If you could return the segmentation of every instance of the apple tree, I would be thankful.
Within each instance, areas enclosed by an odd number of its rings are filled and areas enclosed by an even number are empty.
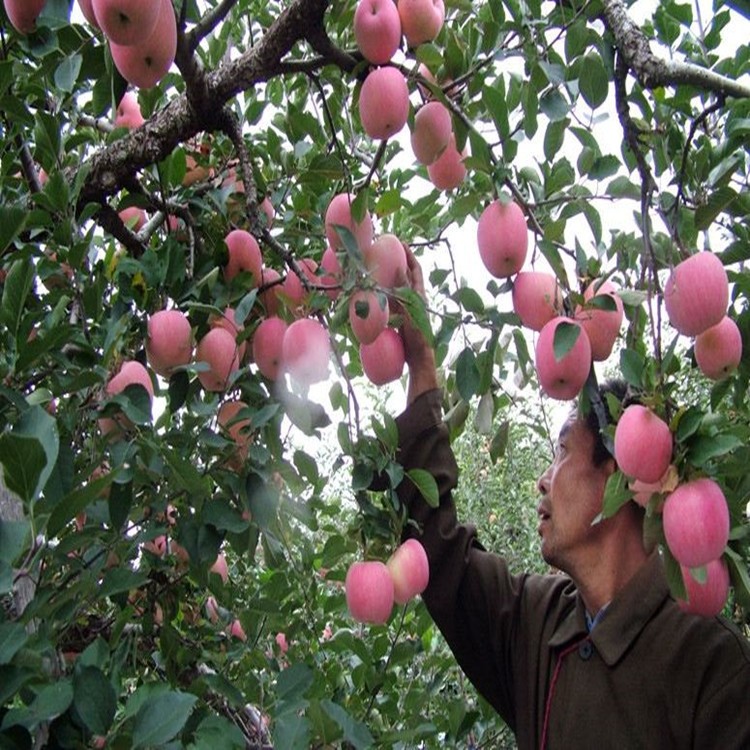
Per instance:
[[[444,747],[499,743],[505,729],[460,676],[418,597],[388,608],[383,625],[360,622],[347,607],[346,574],[357,562],[390,560],[407,520],[395,490],[412,481],[430,502],[437,501],[434,480],[398,466],[395,415],[404,406],[404,350],[398,328],[407,314],[435,345],[452,435],[471,425],[475,445],[501,464],[520,420],[544,438],[561,404],[576,397],[603,425],[623,409],[597,397],[597,379],[622,377],[669,441],[655,478],[617,472],[606,488],[605,516],[633,497],[645,506],[646,531],[664,552],[674,593],[698,612],[705,590],[747,633],[750,581],[748,573],[750,276],[743,269],[750,256],[750,4],[662,1],[640,11],[619,0],[334,0],[4,0],[0,26],[0,548],[0,739],[9,747]],[[404,285],[405,243],[415,252],[427,275],[426,300]],[[602,430],[615,449],[636,451],[643,441],[630,419]],[[667,504],[677,491],[691,503],[691,524],[668,522]],[[706,557],[681,559],[684,545],[709,550]],[[713,538],[689,542],[706,525]]]

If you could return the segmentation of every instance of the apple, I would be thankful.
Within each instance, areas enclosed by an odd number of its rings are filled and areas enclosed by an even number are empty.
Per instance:
[[[414,127],[411,134],[411,146],[416,159],[423,165],[429,165],[435,162],[448,146],[453,132],[450,111],[439,101],[430,101],[421,107],[416,114],[414,120]]]
[[[429,565],[427,555],[423,546],[417,539],[410,538],[400,545],[386,563],[392,577],[394,585],[394,601],[399,604],[404,604],[425,590],[429,581]]]
[[[167,554],[168,548],[168,541],[166,535],[160,535],[143,544],[143,549],[158,557],[162,558]]]
[[[177,24],[171,0],[159,0],[159,14],[153,30],[148,36],[140,36],[141,41],[131,46],[120,45],[110,39],[110,48],[114,64],[123,77],[131,84],[140,88],[147,89],[154,87],[166,74],[174,61],[177,48]]]
[[[140,231],[147,221],[146,213],[142,208],[134,206],[130,206],[118,212],[120,218],[127,228],[136,233]]]
[[[365,250],[372,243],[373,235],[372,220],[369,211],[365,210],[362,220],[358,222],[352,218],[351,205],[355,198],[347,193],[339,193],[332,198],[327,208],[324,221],[326,236],[329,244],[334,250],[343,249],[344,245],[335,227],[342,226],[348,229],[354,236],[361,251]]]
[[[561,314],[563,307],[562,295],[559,284],[555,276],[549,273],[533,271],[520,271],[513,280],[512,301],[514,310],[521,320],[522,324],[531,330],[540,331],[549,320]]]
[[[244,331],[244,326],[237,324],[235,316],[236,312],[232,307],[226,307],[222,315],[212,315],[209,319],[209,324],[212,328],[217,327],[224,328],[233,336],[238,347],[238,354],[240,361],[244,360],[247,349],[246,340],[237,344],[237,339]]]
[[[275,637],[275,641],[281,653],[282,654],[286,654],[289,647],[288,642],[286,636],[284,632],[278,632]]]
[[[449,144],[438,158],[431,164],[427,166],[428,177],[435,187],[444,191],[451,190],[458,187],[466,177],[467,171],[463,161],[466,153],[461,153],[457,150],[455,136],[451,135]]]
[[[663,295],[665,307],[671,324],[679,333],[689,336],[696,336],[722,320],[726,313],[729,295],[727,274],[722,263],[717,256],[707,250],[696,254],[679,263],[673,270],[665,285]]]
[[[214,596],[209,596],[206,601],[205,606],[206,614],[209,620],[214,624],[218,622],[220,618],[219,606],[217,601]]]
[[[376,140],[383,140],[389,138],[402,130],[407,121],[409,112],[409,94],[407,82],[400,70],[392,66],[384,66],[371,71],[362,85],[359,94],[359,107],[362,126],[369,137]]]
[[[420,63],[418,70],[418,74],[427,82],[444,89],[454,81],[450,78],[444,78],[438,81],[428,67],[424,63]],[[417,86],[423,101],[429,101],[435,98],[432,91],[420,81],[418,80]]]
[[[260,205],[259,208],[265,221],[266,228],[271,229],[273,225],[275,216],[275,210],[273,205],[269,198],[266,195]]]
[[[564,316],[557,316],[545,324],[539,335],[535,349],[535,365],[540,385],[543,391],[552,398],[560,400],[572,400],[578,395],[588,376],[592,360],[590,343],[586,334],[578,322]],[[555,332],[562,323],[578,328],[578,335],[573,346],[559,359],[555,356],[554,347]]]
[[[304,286],[301,278],[294,270],[290,269],[283,281],[280,292],[285,297],[289,308],[293,311],[299,311],[303,306],[311,291]],[[297,261],[297,265],[311,288],[317,286],[319,280],[317,274],[318,265],[312,258],[302,258]]]
[[[111,397],[123,391],[129,385],[139,385],[146,389],[151,401],[154,396],[154,390],[150,375],[147,370],[140,362],[134,360],[124,361],[117,373],[110,379],[105,387],[105,394]],[[113,419],[103,418],[98,421],[102,434],[106,436],[118,436],[122,429],[129,429],[133,424],[123,413]]]
[[[310,318],[304,318],[295,321],[289,325],[283,336],[282,345],[282,358],[283,368],[295,382],[304,387],[325,380],[328,376],[329,364],[331,356],[330,340],[327,329],[318,321]]]
[[[277,316],[270,316],[261,321],[254,333],[252,343],[253,359],[262,375],[273,381],[277,380],[281,372],[282,362],[282,346],[284,335],[288,327],[286,322]]]
[[[727,563],[722,557],[710,561],[705,566],[705,582],[698,582],[693,576],[689,568],[681,565],[681,572],[687,595],[687,600],[677,599],[677,603],[683,611],[707,617],[717,616],[723,609],[728,597],[730,580]]]
[[[195,362],[204,362],[209,365],[209,369],[200,371],[197,376],[204,388],[209,391],[222,392],[228,387],[231,377],[239,368],[239,352],[234,336],[224,328],[218,327],[209,330],[197,344],[195,352]]]
[[[392,289],[403,283],[407,277],[407,262],[403,244],[397,236],[392,234],[382,234],[364,252],[365,264],[371,276],[378,286],[384,289]]]
[[[646,483],[653,483],[659,481],[668,469],[672,457],[673,439],[668,425],[650,409],[640,404],[632,404],[624,410],[617,423],[614,439],[614,447],[615,459],[622,472],[628,476]]]
[[[261,284],[259,296],[267,315],[272,316],[277,315],[280,307],[280,300],[279,295],[282,290],[281,275],[275,268],[263,267],[261,273]]]
[[[594,281],[584,290],[584,302],[588,303],[597,297],[607,296],[613,301],[615,306],[614,310],[586,305],[576,307],[576,318],[581,324],[588,335],[592,349],[592,356],[595,361],[605,361],[611,353],[620,330],[624,315],[623,303],[616,291],[615,286],[608,281],[600,282]]]
[[[44,8],[46,0],[4,0],[5,9],[9,19],[14,28],[21,34],[30,34],[36,30],[36,20]]]
[[[223,553],[219,553],[215,561],[209,570],[210,573],[216,574],[220,577],[224,584],[228,583],[229,574],[226,559]]]
[[[78,0],[78,4],[83,15],[87,22],[96,28],[100,28],[100,27],[93,10],[93,0]]]
[[[239,620],[234,618],[229,628],[229,635],[234,638],[238,639],[244,642],[247,638],[246,634]]]
[[[728,540],[730,528],[729,512],[725,497],[720,487],[714,480],[705,477],[682,484],[667,496],[663,510],[663,529],[667,545],[677,561],[682,565],[692,568],[703,566],[722,555]]]
[[[343,278],[343,270],[335,250],[329,244],[322,255],[320,266],[324,273],[320,280],[321,285],[327,287],[326,293],[331,300],[336,300],[341,294],[341,286]]]
[[[699,368],[709,379],[720,380],[727,376],[738,367],[742,356],[742,335],[735,321],[725,315],[720,322],[704,331],[696,336],[694,347],[695,358]]]
[[[128,90],[123,96],[117,106],[114,121],[115,127],[124,127],[130,129],[137,128],[145,122],[141,110],[136,94]]]
[[[435,40],[443,25],[445,17],[445,8],[443,0],[398,0],[398,10],[401,21],[402,30],[410,48],[416,47],[423,43]]]
[[[229,467],[239,470],[247,457],[248,447],[253,440],[252,435],[248,429],[251,425],[250,419],[246,418],[238,419],[238,414],[247,408],[247,404],[240,400],[225,401],[220,407],[217,416],[217,421],[219,425],[227,434],[237,447],[228,462]]]
[[[373,290],[367,290],[361,289],[354,292],[350,298],[348,310],[349,321],[353,332],[360,344],[371,344],[387,326],[389,318],[389,306],[387,298],[384,294]]]
[[[345,580],[345,594],[347,606],[350,614],[356,621],[374,624],[384,624],[389,618],[393,608],[394,600],[394,583],[386,564],[380,561],[359,561],[352,564],[348,569]]]
[[[373,64],[380,65],[387,63],[398,49],[401,41],[401,22],[398,9],[392,0],[359,0],[354,16],[353,29],[356,42],[364,57]]]
[[[629,486],[633,493],[633,500],[643,507],[647,507],[654,493],[662,494],[672,492],[679,484],[679,477],[677,469],[674,464],[670,464],[665,473],[655,482],[644,482],[641,480],[634,479],[629,482]],[[661,511],[661,507],[656,510]]]
[[[506,278],[520,271],[525,261],[528,245],[528,233],[524,212],[515,201],[504,203],[497,198],[483,210],[477,225],[477,242],[481,259],[490,274],[498,278]]]
[[[360,344],[360,358],[364,373],[374,385],[383,385],[396,380],[402,375],[405,363],[405,353],[403,341],[397,331],[392,328],[385,328],[371,344]]]
[[[99,26],[110,41],[123,46],[132,46],[146,39],[154,32],[161,7],[161,0],[92,0],[91,5]]]
[[[257,240],[248,232],[241,229],[236,229],[229,232],[225,238],[225,243],[228,250],[228,258],[227,263],[224,267],[224,278],[228,283],[241,272],[251,272],[254,286],[259,286],[262,276],[262,255]]]
[[[172,309],[157,312],[150,316],[147,325],[147,337],[145,346],[148,363],[155,372],[163,377],[168,378],[175,368],[189,363],[192,355],[192,330],[188,319],[185,314],[178,310]]]

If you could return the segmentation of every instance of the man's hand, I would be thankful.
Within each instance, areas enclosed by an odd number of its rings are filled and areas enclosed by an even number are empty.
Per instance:
[[[434,352],[420,329],[413,322],[403,306],[398,306],[400,311],[403,315],[404,322],[400,331],[404,343],[406,363],[409,369],[409,384],[407,396],[407,404],[411,404],[418,396],[427,391],[438,387],[438,383]],[[424,298],[425,292],[422,270],[416,258],[408,246],[404,245],[404,250],[407,261],[407,270],[405,276],[398,280],[400,286],[408,286]]]

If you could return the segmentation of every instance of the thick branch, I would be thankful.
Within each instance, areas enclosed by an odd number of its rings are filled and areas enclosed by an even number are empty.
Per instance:
[[[699,89],[737,98],[750,98],[750,86],[741,83],[694,64],[677,61],[665,60],[654,54],[644,33],[630,17],[622,0],[603,0],[602,5],[606,23],[615,38],[615,44],[624,58],[627,65],[644,88],[651,89],[665,86],[690,85]]]

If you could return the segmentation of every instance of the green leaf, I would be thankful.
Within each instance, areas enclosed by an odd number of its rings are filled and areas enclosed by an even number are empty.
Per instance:
[[[16,622],[4,622],[0,624],[0,665],[9,664],[15,655],[24,645],[28,639],[28,635],[23,624]]]
[[[10,433],[5,433],[0,436],[0,460],[4,468],[4,480],[8,489],[15,494],[25,503],[31,503],[35,495],[35,491],[42,473],[46,466],[46,454],[38,439]]]
[[[600,55],[595,52],[589,52],[584,57],[580,66],[579,91],[586,102],[592,109],[596,109],[606,101],[609,88],[608,75]]]
[[[628,485],[628,479],[619,469],[609,476],[605,488],[602,512],[602,518],[609,518],[617,513],[617,511],[631,499],[633,495],[632,491]]]
[[[26,209],[20,206],[11,204],[9,205],[0,204],[0,255],[4,252],[21,232],[25,226],[29,213]],[[5,309],[5,304],[3,301],[3,309]],[[23,263],[23,261],[17,261],[17,263]],[[5,289],[4,291],[3,298],[5,297]],[[6,286],[8,281],[6,278]]]
[[[117,706],[117,695],[112,685],[99,668],[92,666],[86,666],[74,673],[73,683],[74,695],[73,704],[79,716],[89,730],[94,734],[105,735],[109,729],[114,718]]]
[[[30,258],[26,257],[15,261],[8,272],[3,288],[1,308],[2,318],[9,331],[14,338],[17,334],[27,297],[31,291],[35,274],[34,266]]]
[[[476,360],[476,355],[470,347],[466,347],[459,355],[456,361],[456,382],[459,393],[465,401],[469,401],[477,392],[481,377]]]
[[[745,444],[743,440],[735,435],[727,434],[722,434],[718,435],[704,435],[699,437],[693,441],[688,452],[687,459],[692,464],[697,467],[703,467],[712,459],[717,458],[731,452]]]
[[[9,521],[0,520],[0,560],[12,565],[18,558],[26,548],[29,540],[31,526],[27,520]]]
[[[79,76],[83,59],[80,54],[66,55],[57,67],[54,74],[55,86],[65,92],[72,92],[75,84]]]
[[[510,422],[506,420],[501,423],[492,439],[489,452],[492,462],[495,463],[504,456],[508,443]]]
[[[193,736],[192,743],[188,746],[189,750],[237,750],[244,750],[246,745],[244,736],[238,727],[222,716],[214,715],[209,715],[199,724]]]
[[[192,462],[184,460],[175,450],[165,447],[162,450],[162,455],[171,471],[171,474],[177,485],[181,487],[187,492],[197,497],[205,497],[209,493],[210,481],[207,477],[202,476]]]
[[[395,289],[395,295],[398,300],[403,306],[410,317],[412,322],[425,337],[428,343],[431,347],[434,342],[433,334],[431,328],[427,312],[425,301],[415,290],[405,287]]]
[[[50,536],[54,536],[72,519],[103,493],[111,485],[120,470],[117,469],[87,483],[83,486],[67,494],[54,508],[47,523],[47,532]]]
[[[288,713],[276,718],[272,731],[274,746],[286,750],[309,750],[310,746],[310,741],[311,725],[308,719],[295,713]]]
[[[243,519],[241,513],[230,505],[228,501],[220,498],[216,498],[203,506],[201,517],[204,523],[210,524],[220,531],[226,531],[234,533],[241,533],[247,529],[249,525],[249,521]]]
[[[103,598],[136,589],[143,585],[148,579],[148,574],[141,572],[135,572],[125,568],[113,568],[107,571],[101,584],[98,590],[99,596]]]
[[[421,469],[411,469],[406,473],[408,477],[417,488],[422,496],[429,505],[434,508],[438,507],[439,501],[439,492],[436,480],[432,474],[425,470]]]
[[[643,387],[643,376],[646,364],[642,355],[635,351],[630,349],[623,349],[620,354],[620,368],[623,378],[631,385],[638,388]]]
[[[560,322],[554,331],[553,348],[555,359],[558,362],[566,356],[573,348],[582,330],[580,325],[570,322]]]
[[[697,208],[695,214],[695,225],[698,230],[707,230],[720,213],[726,209],[736,200],[738,195],[735,190],[729,187],[721,187],[709,195],[707,202]]]
[[[296,663],[285,669],[280,672],[276,684],[276,692],[279,700],[288,702],[297,700],[303,697],[312,685],[314,681],[314,675],[310,667],[302,663]]]
[[[135,716],[133,731],[133,748],[137,748],[162,744],[167,742],[177,735],[183,728],[189,717],[198,698],[194,695],[178,691],[171,691],[151,698],[142,705]]]
[[[321,706],[325,711],[341,728],[344,734],[344,739],[350,743],[358,750],[363,750],[373,746],[374,740],[367,726],[361,722],[356,720],[341,706],[328,699],[321,700]]]

